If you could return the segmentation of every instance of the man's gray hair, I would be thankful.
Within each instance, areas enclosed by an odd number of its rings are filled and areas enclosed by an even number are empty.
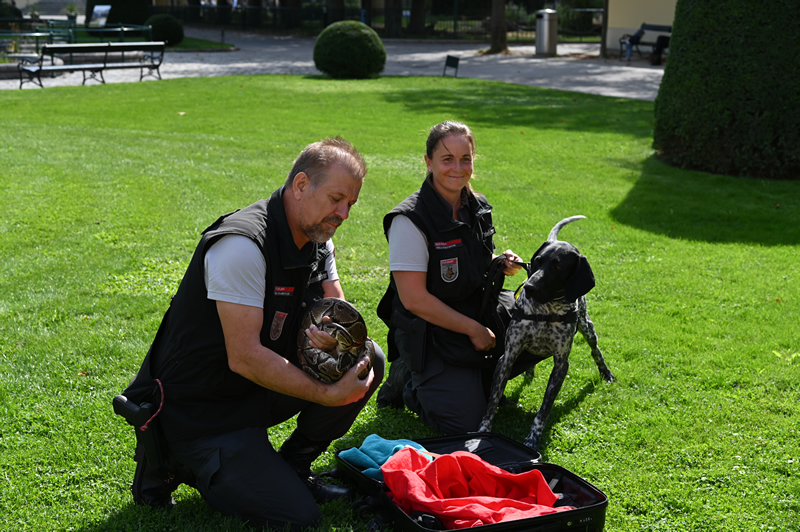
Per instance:
[[[367,172],[366,163],[363,157],[351,143],[344,139],[337,136],[313,143],[307,146],[296,159],[292,168],[287,177],[285,184],[287,188],[291,187],[294,179],[299,172],[307,174],[314,189],[318,186],[327,178],[327,169],[338,164],[349,173],[354,179],[363,180]]]

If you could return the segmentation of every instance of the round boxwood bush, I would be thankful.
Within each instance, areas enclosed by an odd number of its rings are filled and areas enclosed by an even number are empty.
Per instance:
[[[316,68],[322,72],[334,78],[353,78],[360,79],[378,75],[384,68],[386,60],[386,52],[383,44],[377,33],[368,26],[358,21],[340,21],[330,25],[321,32],[316,41],[313,55]]]
[[[181,21],[169,14],[155,14],[148,19],[144,24],[152,26],[152,39],[155,41],[164,41],[167,46],[175,46],[181,43],[184,38],[184,31]]]
[[[667,62],[655,105],[654,147],[665,161],[675,165],[719,174],[778,179],[800,179],[800,52],[797,27],[800,16],[800,2],[789,0],[753,3],[749,0],[677,0],[674,23]]]

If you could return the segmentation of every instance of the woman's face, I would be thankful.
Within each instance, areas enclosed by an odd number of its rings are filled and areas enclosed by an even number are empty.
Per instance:
[[[456,193],[460,195],[460,191],[467,185],[472,175],[474,153],[471,145],[466,137],[455,135],[448,135],[441,140],[435,149],[431,158],[426,155],[425,160],[433,176],[433,186],[446,199],[453,197]]]

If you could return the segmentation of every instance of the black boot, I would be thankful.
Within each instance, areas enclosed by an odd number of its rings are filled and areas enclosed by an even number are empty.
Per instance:
[[[411,378],[411,373],[399,357],[390,366],[388,375],[378,392],[376,403],[378,408],[393,407],[391,408],[400,409],[404,408],[403,391],[407,383]]]
[[[171,494],[181,483],[174,474],[167,473],[158,471],[155,467],[150,466],[143,447],[137,446],[134,458],[137,464],[131,490],[135,504],[150,506],[154,508],[169,508],[176,504]]]
[[[331,442],[313,442],[301,435],[295,430],[284,442],[278,453],[295,471],[308,488],[317,502],[322,503],[344,498],[350,498],[351,492],[349,488],[326,483],[311,471],[311,463],[328,448]]]

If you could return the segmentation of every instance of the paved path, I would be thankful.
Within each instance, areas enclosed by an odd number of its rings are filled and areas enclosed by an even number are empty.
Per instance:
[[[387,60],[384,74],[395,76],[441,76],[446,56],[453,55],[460,57],[458,76],[502,81],[511,83],[633,99],[654,100],[663,74],[663,67],[653,67],[641,59],[626,64],[614,59],[599,59],[599,44],[558,44],[558,57],[541,58],[535,57],[535,46],[512,46],[510,55],[481,55],[479,51],[489,46],[485,43],[386,40]],[[320,74],[313,64],[313,38],[266,35],[230,31],[225,31],[224,41],[235,45],[237,50],[228,52],[167,52],[161,70],[163,79],[251,74]],[[45,87],[81,85],[82,73],[74,73],[43,80]],[[138,81],[138,70],[120,70],[103,73],[108,83]],[[220,42],[222,35],[219,30],[187,28],[186,35]],[[19,89],[19,79],[1,79],[0,89]],[[41,90],[26,83],[26,88]]]

